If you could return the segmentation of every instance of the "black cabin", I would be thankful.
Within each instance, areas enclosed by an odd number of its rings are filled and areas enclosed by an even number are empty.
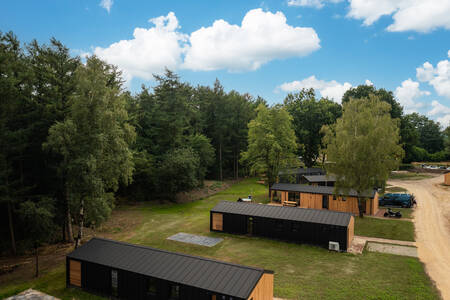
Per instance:
[[[100,238],[93,238],[66,256],[66,285],[72,287],[77,287],[96,294],[123,299],[162,299],[223,300],[248,299],[251,295],[254,300],[271,300],[273,296],[273,272],[250,267],[167,251]],[[258,297],[263,290],[266,297]]]
[[[238,202],[222,201],[213,208],[210,212],[210,230],[214,231],[241,234],[248,234],[302,243],[317,245],[328,248],[330,242],[339,243],[339,251],[346,251],[348,247],[353,239],[354,231],[354,218],[351,213],[302,208]]]

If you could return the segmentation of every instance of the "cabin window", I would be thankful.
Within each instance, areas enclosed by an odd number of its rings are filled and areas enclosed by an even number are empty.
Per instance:
[[[322,198],[322,207],[323,209],[327,209],[329,208],[328,205],[328,195],[323,195]]]
[[[300,201],[300,193],[298,192],[288,192],[288,201],[293,202],[299,203]]]
[[[337,200],[336,195],[333,195],[333,200]]]
[[[346,197],[343,196],[342,199],[342,201],[346,201]]]
[[[171,288],[169,298],[171,300],[176,300],[180,299],[179,286],[177,285],[172,285]]]
[[[118,296],[118,274],[117,270],[111,270],[111,287],[112,295],[114,296]]]
[[[157,294],[157,282],[156,278],[149,278],[148,281],[148,286],[147,293],[152,296],[156,296]]]

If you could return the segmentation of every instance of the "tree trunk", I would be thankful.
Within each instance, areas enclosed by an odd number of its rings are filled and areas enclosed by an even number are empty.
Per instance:
[[[70,213],[69,200],[67,188],[66,189],[65,193],[66,215],[66,222],[65,220],[66,226],[66,231],[68,239],[65,241],[72,243],[74,242],[73,232],[72,225],[71,215]]]
[[[13,222],[12,217],[12,210],[11,203],[9,200],[7,203],[8,215],[9,221],[9,225],[11,241],[11,246],[13,255],[16,255],[17,251],[16,248],[16,244],[15,239]]]
[[[222,181],[223,181],[222,170],[222,142],[220,142],[219,147],[219,180]]]
[[[67,229],[66,221],[66,217],[64,217],[63,223],[61,228],[62,230],[62,240],[63,242],[67,242],[68,240],[67,232],[66,227]]]
[[[84,200],[81,200],[80,213],[79,229],[78,234],[76,241],[75,248],[76,248],[81,244],[81,240],[83,236],[84,217]]]
[[[39,271],[38,256],[38,247],[36,244],[35,251],[35,260],[36,264],[35,277],[37,278],[39,275]]]

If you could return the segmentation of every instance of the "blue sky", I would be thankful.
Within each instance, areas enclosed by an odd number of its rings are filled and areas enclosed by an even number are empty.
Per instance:
[[[365,83],[392,90],[407,112],[418,111],[446,125],[450,122],[450,0],[430,0],[426,1],[406,0],[344,0],[222,1],[154,1],[94,0],[42,1],[10,1],[3,3],[0,19],[0,31],[14,31],[22,41],[28,42],[35,38],[40,42],[47,42],[52,35],[69,47],[75,55],[96,54],[107,61],[116,64],[123,70],[127,85],[133,92],[139,91],[141,83],[152,86],[151,74],[161,72],[166,66],[180,74],[182,79],[194,85],[200,84],[211,85],[217,77],[228,91],[232,89],[264,97],[271,103],[281,102],[287,93],[305,87],[314,87],[319,96],[326,96],[340,103],[340,97],[350,87]]]

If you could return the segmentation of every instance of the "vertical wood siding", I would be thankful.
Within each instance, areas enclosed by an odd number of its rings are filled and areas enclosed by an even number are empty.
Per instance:
[[[213,224],[213,230],[216,230],[223,231],[223,214],[218,213],[214,213],[212,214]]]
[[[446,173],[444,176],[444,184],[446,185],[450,185],[450,173]]]
[[[266,273],[264,273],[260,279],[252,292],[248,298],[248,300],[252,299],[253,300],[273,300],[273,292],[274,274]]]
[[[349,223],[347,230],[347,249],[349,249],[353,240],[354,234],[354,217],[352,216]]]
[[[69,263],[69,280],[70,284],[76,286],[81,287],[81,262],[73,260],[70,260]]]

